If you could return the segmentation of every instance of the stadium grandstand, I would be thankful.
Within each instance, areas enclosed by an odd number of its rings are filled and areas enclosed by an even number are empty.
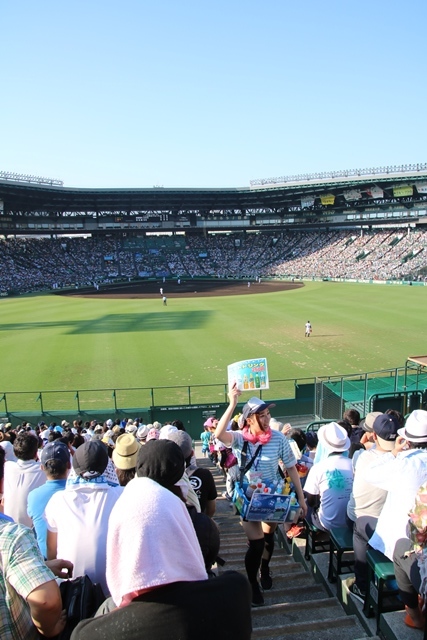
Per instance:
[[[82,189],[65,187],[60,180],[0,172],[0,233],[2,237],[0,289],[3,294],[96,284],[153,277],[270,278],[305,278],[375,280],[424,280],[427,270],[427,166],[420,164],[283,177],[252,181],[248,188],[220,189]]]

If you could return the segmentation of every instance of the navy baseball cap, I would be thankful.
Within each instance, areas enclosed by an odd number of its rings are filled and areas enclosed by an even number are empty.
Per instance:
[[[384,449],[391,451],[394,447],[400,425],[398,420],[394,415],[382,413],[376,417],[373,423],[373,430],[380,441],[380,446]]]
[[[48,461],[53,460],[59,460],[64,463],[70,463],[70,455],[68,447],[62,442],[55,441],[50,443],[46,444],[41,453],[41,463],[44,467]]]

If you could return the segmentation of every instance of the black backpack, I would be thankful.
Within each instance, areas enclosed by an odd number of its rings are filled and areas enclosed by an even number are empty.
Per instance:
[[[68,640],[77,624],[82,620],[93,617],[100,605],[104,602],[105,598],[101,585],[92,583],[91,579],[87,575],[63,581],[60,585],[63,609],[65,609],[67,614],[67,620],[65,628],[58,637],[58,640]]]

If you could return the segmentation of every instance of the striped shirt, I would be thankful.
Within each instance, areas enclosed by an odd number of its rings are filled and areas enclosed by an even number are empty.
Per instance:
[[[32,531],[26,526],[0,519],[0,639],[5,640],[35,640],[41,637],[32,621],[29,606],[26,601],[29,594],[38,587],[54,579],[54,575],[46,565],[38,547],[36,539]]]
[[[262,481],[269,483],[278,482],[281,478],[277,467],[280,459],[287,468],[294,466],[297,462],[291,449],[287,438],[279,431],[271,430],[272,436],[268,443],[261,445],[259,443],[253,444],[248,441],[247,456],[247,463],[251,460],[255,453],[258,446],[262,446],[261,452],[257,457],[247,475],[248,478],[250,472],[256,472],[261,474]],[[240,431],[229,431],[233,438],[232,445],[232,449],[238,460],[239,467],[241,464],[241,453],[243,445],[245,441]]]

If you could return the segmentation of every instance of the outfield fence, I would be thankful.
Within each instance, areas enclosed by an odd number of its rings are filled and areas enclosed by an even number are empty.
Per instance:
[[[77,418],[85,420],[95,417],[100,420],[105,420],[109,417],[138,416],[147,422],[181,419],[192,437],[199,437],[201,426],[209,415],[220,417],[228,403],[227,384],[169,386],[165,387],[88,389],[20,392],[0,392],[0,420],[17,421],[25,419],[31,422],[64,418],[69,421]],[[341,419],[343,412],[350,408],[358,409],[362,417],[371,411],[393,408],[405,413],[416,408],[425,407],[427,403],[427,368],[407,364],[403,367],[348,375],[270,380],[270,389],[254,389],[245,394],[236,411],[240,411],[250,392],[265,400],[275,402],[274,415],[279,418],[300,417],[306,419],[306,424],[314,420],[320,421]]]

